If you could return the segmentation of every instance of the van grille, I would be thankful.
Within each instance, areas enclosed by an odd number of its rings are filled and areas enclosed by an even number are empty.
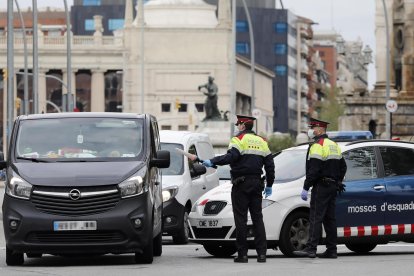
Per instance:
[[[204,208],[204,215],[216,215],[222,211],[227,204],[227,202],[223,201],[210,201],[208,202],[207,202]]]
[[[36,243],[90,243],[88,244],[97,243],[107,243],[120,242],[126,239],[125,238],[122,233],[114,231],[96,232],[87,231],[81,232],[75,232],[33,232],[29,233],[26,239],[27,242]]]
[[[51,188],[47,187],[36,187],[31,196],[31,201],[37,209],[43,212],[57,215],[68,216],[82,216],[105,212],[114,208],[120,200],[120,195],[116,186],[105,186],[103,187],[63,187],[65,188],[55,187]],[[70,198],[69,193],[75,190],[79,191],[81,196],[77,199]]]

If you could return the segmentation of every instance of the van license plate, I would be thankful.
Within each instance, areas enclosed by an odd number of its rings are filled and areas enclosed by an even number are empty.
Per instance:
[[[97,222],[95,221],[54,221],[53,225],[54,229],[54,231],[82,231],[97,230]]]
[[[200,220],[199,219],[197,228],[220,228],[222,227],[218,220]]]

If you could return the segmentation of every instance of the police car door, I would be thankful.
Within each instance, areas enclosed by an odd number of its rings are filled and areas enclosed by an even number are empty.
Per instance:
[[[381,211],[383,211],[385,215],[385,225],[390,225],[389,234],[403,234],[412,233],[411,224],[414,224],[414,149],[408,147],[380,146],[379,149],[384,167],[384,179],[387,189],[386,200],[381,207]]]
[[[196,202],[197,199],[207,191],[206,179],[205,174],[204,175],[198,176],[192,176],[191,183],[191,191],[189,196],[192,203],[192,204]],[[191,145],[190,146],[188,152],[195,155],[199,156],[200,159],[202,157],[197,154],[199,154],[196,148],[195,144]],[[189,159],[188,158],[188,162],[190,173],[193,169],[192,168],[194,162]]]
[[[375,226],[384,225],[384,214],[380,209],[385,199],[386,190],[382,178],[379,178],[378,165],[378,159],[376,153],[375,147],[362,147],[349,150],[343,153],[347,166],[347,172],[345,177],[346,191],[337,197],[336,205],[336,213],[338,232],[338,237],[357,236],[368,234],[362,232],[365,226]]]

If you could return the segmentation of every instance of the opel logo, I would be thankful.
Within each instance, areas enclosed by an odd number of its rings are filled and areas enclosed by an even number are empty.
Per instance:
[[[216,205],[212,205],[210,208],[212,211],[216,209]]]
[[[78,200],[81,196],[81,192],[79,190],[75,189],[74,189],[70,191],[69,194],[70,199],[74,200]]]

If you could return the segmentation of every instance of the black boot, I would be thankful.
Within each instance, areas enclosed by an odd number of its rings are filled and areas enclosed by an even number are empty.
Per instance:
[[[266,262],[266,255],[258,255],[257,260],[257,262],[264,263]]]
[[[308,248],[304,248],[303,250],[298,251],[294,251],[293,254],[298,257],[304,257],[315,258],[316,256],[316,252]]]
[[[248,259],[247,255],[241,255],[240,257],[240,255],[234,258],[234,260],[235,263],[248,263]]]
[[[337,252],[331,252],[327,250],[326,252],[325,250],[325,252],[321,254],[317,254],[317,255],[319,258],[323,258],[336,259],[337,257]]]

